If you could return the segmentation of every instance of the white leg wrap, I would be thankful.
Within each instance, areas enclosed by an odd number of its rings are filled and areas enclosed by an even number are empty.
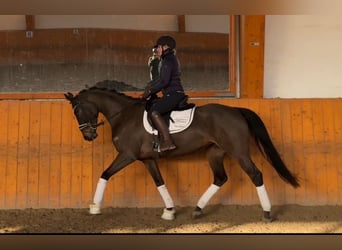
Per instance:
[[[94,204],[99,205],[102,203],[104,192],[107,184],[107,180],[100,178],[97,184],[97,187],[95,193],[94,198],[93,200]]]
[[[261,205],[263,209],[263,211],[270,212],[271,210],[271,204],[266,190],[264,185],[261,186],[257,187],[256,188],[257,192]]]
[[[214,184],[211,184],[205,192],[201,197],[198,202],[197,205],[199,208],[203,209],[207,204],[212,197],[220,188],[220,187]]]
[[[172,199],[165,185],[160,185],[162,186],[158,186],[157,188],[165,204],[165,207],[168,208],[173,208],[174,206],[173,200]]]

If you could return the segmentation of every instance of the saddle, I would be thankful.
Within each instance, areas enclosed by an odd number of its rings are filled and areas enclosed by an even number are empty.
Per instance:
[[[186,94],[185,96],[178,105],[178,106],[171,111],[163,115],[164,120],[165,120],[169,127],[170,134],[177,133],[182,131],[189,127],[193,119],[194,112],[195,108],[195,104],[191,103],[188,103],[188,98],[189,98]],[[147,132],[151,134],[157,135],[158,131],[153,127],[153,123],[148,117],[148,112],[151,107],[158,97],[156,97],[153,99],[151,98],[147,101],[143,117],[143,121],[144,127]]]

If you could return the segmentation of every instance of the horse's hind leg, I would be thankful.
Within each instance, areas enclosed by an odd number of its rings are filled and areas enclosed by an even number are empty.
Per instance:
[[[228,179],[227,175],[224,168],[224,164],[223,164],[225,152],[221,149],[215,145],[213,145],[208,149],[207,153],[207,157],[214,176],[214,180],[213,182],[203,194],[200,198],[195,209],[192,214],[192,218],[197,218],[203,214],[202,210],[206,206],[209,201],[220,188]]]
[[[263,220],[269,222],[273,220],[271,216],[271,204],[266,190],[263,181],[263,177],[261,171],[256,167],[254,163],[249,156],[247,157],[239,157],[239,162],[244,171],[245,171],[252,181],[256,187],[256,189],[263,211]]]

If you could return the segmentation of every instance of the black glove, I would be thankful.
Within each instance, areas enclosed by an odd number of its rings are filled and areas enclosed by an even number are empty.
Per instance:
[[[142,99],[148,99],[148,98],[151,94],[151,92],[149,88],[150,87],[146,87],[142,96]]]

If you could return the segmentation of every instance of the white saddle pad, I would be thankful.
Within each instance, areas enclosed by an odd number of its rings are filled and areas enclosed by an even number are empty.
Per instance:
[[[171,114],[171,119],[169,127],[170,134],[177,133],[183,131],[190,126],[191,123],[193,119],[195,108],[194,106],[193,108],[185,110],[179,111],[172,111]],[[148,133],[157,135],[158,131],[152,127],[149,123],[147,119],[147,113],[145,110],[143,116],[143,121],[144,127],[145,129]]]

